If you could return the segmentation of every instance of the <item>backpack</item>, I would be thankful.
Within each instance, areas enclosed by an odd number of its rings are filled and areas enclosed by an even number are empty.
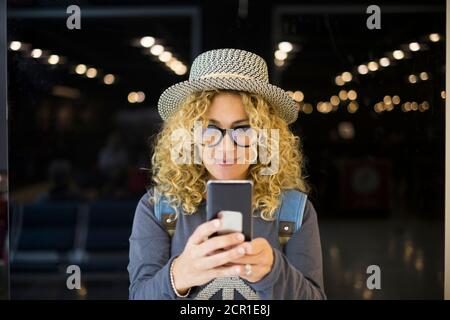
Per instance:
[[[287,243],[292,235],[301,228],[305,208],[307,200],[307,196],[305,193],[292,189],[282,191],[282,199],[280,204],[277,209],[276,213],[278,228],[279,242],[282,247]],[[165,227],[170,236],[174,234],[176,225],[175,210],[169,205],[169,201],[161,194],[158,201],[155,201],[154,212],[156,217]],[[155,187],[153,191],[157,192]]]

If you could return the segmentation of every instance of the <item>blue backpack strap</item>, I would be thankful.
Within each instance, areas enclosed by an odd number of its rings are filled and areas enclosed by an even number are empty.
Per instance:
[[[169,205],[169,202],[164,195],[161,194],[157,189],[158,188],[153,188],[155,198],[154,213],[157,219],[163,224],[170,236],[174,235],[176,224],[176,213],[174,209]]]
[[[282,198],[278,210],[277,215],[277,219],[279,234],[279,241],[282,246],[286,244],[289,240],[292,235],[301,228],[304,212],[307,200],[307,194],[293,189],[288,190],[284,190],[282,194]]]
[[[279,233],[279,241],[282,246],[285,245],[290,238],[292,234],[299,230],[301,227],[302,222],[307,199],[307,195],[299,191],[291,189],[292,190],[284,190],[282,194],[282,199],[277,211],[277,221]],[[169,204],[169,202],[164,195],[160,194],[157,190],[157,188],[153,188],[155,196],[154,212],[156,217],[165,227],[170,236],[174,235],[176,224],[175,211]]]

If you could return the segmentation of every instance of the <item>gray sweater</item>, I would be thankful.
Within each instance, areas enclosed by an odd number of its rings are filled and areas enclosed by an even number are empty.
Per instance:
[[[266,221],[260,218],[253,218],[253,237],[265,237],[274,249],[274,261],[272,269],[264,278],[254,284],[237,277],[216,279],[205,285],[192,288],[188,299],[315,299],[325,299],[322,270],[322,255],[316,211],[309,199],[306,204],[302,227],[293,235],[284,248],[280,248],[276,221]],[[149,192],[143,195],[137,206],[130,238],[130,246],[128,271],[130,276],[129,299],[178,299],[171,286],[169,268],[174,258],[181,254],[189,237],[198,225],[206,221],[206,203],[202,202],[195,214],[189,216],[180,214],[174,236],[170,238],[164,226],[155,216],[153,212],[153,205],[149,203]]]

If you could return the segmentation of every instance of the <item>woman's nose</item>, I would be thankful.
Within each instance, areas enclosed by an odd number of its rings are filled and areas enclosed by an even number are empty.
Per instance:
[[[224,136],[220,143],[217,146],[216,150],[218,153],[222,153],[224,156],[225,158],[225,154],[234,151],[235,147],[234,142],[230,136],[228,132],[224,134]]]

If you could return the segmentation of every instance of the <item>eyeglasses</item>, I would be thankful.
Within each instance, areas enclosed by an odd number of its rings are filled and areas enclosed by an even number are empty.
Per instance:
[[[202,145],[210,147],[214,147],[220,143],[227,132],[232,139],[235,145],[242,147],[248,147],[252,145],[257,141],[257,137],[256,130],[249,125],[245,125],[237,126],[233,128],[229,129],[224,129],[217,127],[213,125],[208,125],[208,127],[203,129],[202,134]]]

